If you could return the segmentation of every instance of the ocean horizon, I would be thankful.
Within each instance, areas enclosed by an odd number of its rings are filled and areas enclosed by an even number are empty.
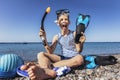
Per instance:
[[[42,42],[0,42],[0,54],[9,54],[13,53],[18,55],[24,59],[26,61],[33,61],[37,60],[37,54],[40,52],[44,52],[45,50],[43,44],[42,46]],[[84,55],[107,55],[120,54],[120,42],[85,42],[83,50],[81,54]],[[58,44],[54,52],[54,53],[59,54],[60,54],[60,50],[61,50]],[[51,42],[48,43],[51,44]]]

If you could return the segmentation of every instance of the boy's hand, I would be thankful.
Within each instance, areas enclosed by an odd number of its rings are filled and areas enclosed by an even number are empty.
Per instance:
[[[86,38],[83,32],[81,32],[82,35],[79,40],[81,43],[84,43],[86,39]]]
[[[46,37],[46,35],[45,30],[44,32],[41,28],[39,34],[40,38],[42,35],[45,39]]]

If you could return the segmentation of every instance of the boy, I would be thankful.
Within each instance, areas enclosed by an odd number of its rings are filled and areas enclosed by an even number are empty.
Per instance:
[[[64,9],[56,11],[57,17],[57,25],[59,25],[60,29],[60,33],[58,33],[58,34],[54,36],[52,43],[51,47],[50,45],[49,47],[46,37],[46,33],[41,29],[39,34],[40,36],[44,36],[45,40],[45,44],[44,42],[45,46],[46,52],[40,52],[38,55],[38,61],[39,65],[43,68],[48,68],[52,69],[54,67],[59,67],[63,66],[74,67],[81,65],[83,62],[84,61],[82,55],[81,57],[80,52],[82,52],[84,41],[85,43],[85,37],[83,33],[82,34],[82,35],[79,40],[79,43],[77,44],[75,44],[74,40],[76,32],[74,32],[68,29],[69,23],[70,25],[69,14],[69,10],[67,9]],[[56,46],[58,42],[61,46],[62,50],[60,55],[54,54],[53,53],[56,47]],[[52,63],[52,67],[51,65]]]
[[[80,54],[80,52],[82,52],[84,41],[85,43],[85,39],[86,39],[84,34],[82,33],[81,33],[82,35],[79,40],[79,43],[76,44],[74,40],[76,32],[74,32],[68,29],[69,23],[70,25],[69,14],[69,10],[67,9],[64,9],[56,11],[57,17],[57,25],[59,25],[60,29],[60,33],[58,33],[58,34],[54,36],[52,43],[52,44],[53,45],[49,46],[46,38],[46,34],[44,30],[40,29],[39,36],[41,37],[42,35],[45,39],[44,48],[45,46],[46,52],[40,52],[37,57],[38,57],[38,65],[32,64],[30,64],[24,65],[22,69],[20,70],[27,70],[29,76],[31,80],[38,80],[51,78],[56,77],[57,73],[53,70],[51,70],[55,67],[63,67],[61,66],[75,67],[80,65],[83,64],[83,58]],[[60,55],[54,54],[53,53],[56,47],[56,46],[58,42],[61,46],[62,50]]]

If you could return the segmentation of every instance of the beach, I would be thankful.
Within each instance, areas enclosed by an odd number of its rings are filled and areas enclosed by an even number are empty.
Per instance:
[[[57,77],[53,79],[48,79],[51,80],[119,80],[120,78],[120,54],[116,55],[112,55],[114,56],[118,59],[116,64],[112,65],[100,66],[94,69],[81,69],[80,67],[74,68],[73,67],[72,71],[65,75],[60,77]],[[0,79],[1,80],[27,80],[29,79],[25,77],[21,77],[19,76],[14,78],[8,79]]]
[[[120,42],[89,42],[85,43],[84,49],[82,53],[83,54],[89,55],[93,54],[98,55],[103,55],[103,54],[107,55],[111,55],[115,56],[118,60],[118,63],[114,65],[100,66],[94,69],[81,69],[81,67],[78,67],[71,70],[71,72],[70,72],[66,75],[59,77],[54,78],[56,79],[50,79],[53,80],[119,80],[120,78],[120,70],[119,72],[120,68]],[[1,43],[0,46],[0,54],[5,54],[14,53],[18,55],[26,62],[34,61],[36,63],[37,61],[37,57],[36,59],[37,53],[38,53],[42,51],[45,51],[43,47],[42,43],[29,43],[25,44],[19,43]],[[4,79],[0,79],[1,80],[28,80],[28,78],[24,77],[17,76],[14,78]],[[59,53],[60,51],[59,46],[58,46],[55,52],[55,53]]]
[[[55,80],[119,80],[120,78],[120,55],[113,55],[118,59],[117,62],[118,60],[117,64],[114,65],[100,66],[94,69],[81,69],[79,68],[72,70],[73,71],[65,76],[55,78]]]

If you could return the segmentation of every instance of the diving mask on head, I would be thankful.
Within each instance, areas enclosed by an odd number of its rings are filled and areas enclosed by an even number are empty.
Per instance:
[[[59,15],[64,13],[69,14],[70,11],[67,9],[59,9],[61,10],[57,10],[56,13],[58,15]]]
[[[63,14],[67,14],[69,16],[70,11],[67,9],[61,9],[56,11],[57,19]]]

